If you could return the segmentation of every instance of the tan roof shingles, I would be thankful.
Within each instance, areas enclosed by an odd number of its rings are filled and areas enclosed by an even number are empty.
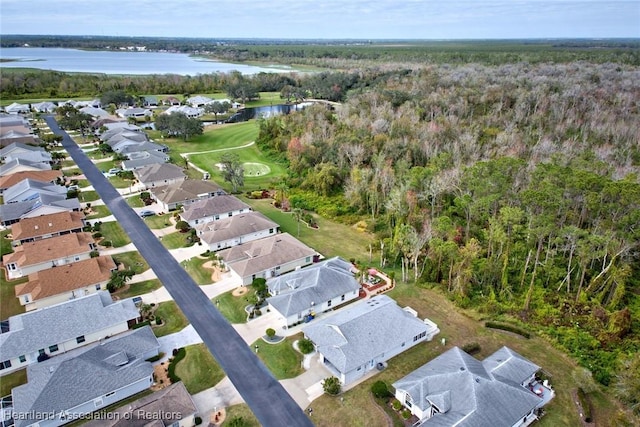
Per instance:
[[[0,189],[5,189],[10,187],[20,182],[25,179],[31,179],[36,181],[47,182],[54,182],[58,177],[62,177],[62,171],[58,170],[41,170],[39,171],[25,171],[17,172],[13,174],[2,177],[0,177]]]
[[[48,239],[25,243],[15,248],[15,252],[4,256],[3,261],[4,266],[14,262],[22,268],[32,265],[65,257],[86,253],[91,251],[90,244],[95,243],[90,233],[82,232],[80,233],[74,233],[58,236]]]
[[[55,267],[29,275],[29,282],[15,286],[15,292],[16,296],[31,294],[31,299],[36,300],[70,291],[106,281],[110,279],[112,270],[116,269],[116,265],[111,256],[101,256],[99,257]]]
[[[57,233],[84,227],[85,214],[81,212],[72,211],[70,212],[63,212],[47,215],[43,215],[36,217],[22,219],[17,223],[12,225],[12,234],[14,240],[22,240],[39,236],[46,234]]]
[[[292,261],[316,255],[317,252],[304,244],[287,233],[282,233],[236,246],[219,252],[218,255],[228,265],[241,277],[247,277],[253,274],[288,263]]]

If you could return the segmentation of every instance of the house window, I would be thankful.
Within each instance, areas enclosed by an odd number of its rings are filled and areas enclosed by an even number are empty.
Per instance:
[[[80,261],[80,257],[78,256],[77,256],[73,259],[76,261]]]
[[[274,230],[275,229],[271,228],[269,230],[269,234],[273,234]]]
[[[219,215],[215,215],[215,220],[219,220],[220,219]]]
[[[19,355],[19,359],[20,363],[25,363],[26,361],[26,357],[25,355],[21,355],[20,357]]]
[[[199,220],[197,218],[195,221],[195,224],[199,224]]]
[[[233,216],[232,212],[229,212],[228,215],[228,217],[232,217]]]
[[[15,263],[10,263],[12,264],[8,264],[7,267],[9,270],[13,271],[17,269],[17,267]]]
[[[96,284],[95,287],[96,290],[100,290],[101,288],[101,284]]]
[[[76,337],[76,342],[79,344],[84,343],[86,340],[84,335],[83,335]]]
[[[329,300],[327,303],[327,307],[331,307],[332,305],[332,300]]]
[[[276,266],[275,269],[276,270],[280,270],[280,266]]]
[[[341,301],[345,301],[345,295],[342,295],[341,297]]]
[[[412,340],[415,342],[422,338],[426,336],[426,331],[423,332],[418,335],[413,337],[415,338]]]
[[[40,355],[41,355],[45,354],[45,350],[44,349],[40,349],[38,350],[39,354]]]
[[[106,398],[111,396],[115,395],[115,393],[117,392],[114,391],[110,392],[106,394],[105,395],[104,397]]]
[[[0,370],[3,370],[11,367],[11,361],[9,360],[5,360],[7,361],[0,362]]]
[[[306,264],[307,263],[311,262],[311,257],[306,257],[305,260]]]
[[[55,345],[53,345],[49,347],[50,354],[51,353],[56,352],[60,349],[59,348],[57,344]]]

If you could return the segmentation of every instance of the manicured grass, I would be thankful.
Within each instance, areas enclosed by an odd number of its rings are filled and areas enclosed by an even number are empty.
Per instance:
[[[86,179],[80,179],[79,180],[75,180],[76,182],[76,186],[77,184],[80,189],[87,187],[91,185],[89,181]]]
[[[81,170],[78,168],[72,168],[70,169],[62,170],[63,176],[67,177],[71,177],[76,176],[82,174]]]
[[[11,232],[10,228],[6,230],[0,231],[0,257],[14,252],[13,247],[12,249],[11,242],[12,240],[7,238],[7,237]]]
[[[194,394],[213,387],[225,377],[225,374],[203,343],[185,347],[186,353],[186,357],[177,364],[175,372],[182,381],[190,394]]]
[[[252,290],[249,288],[248,292],[240,296],[233,296],[231,291],[222,294],[212,300],[222,315],[231,323],[246,323],[248,314],[244,309],[249,303],[248,298],[251,294]],[[219,300],[219,304],[215,303]]]
[[[113,295],[123,299],[140,295],[151,292],[158,289],[162,287],[162,284],[159,279],[152,279],[150,280],[127,284],[127,289],[114,293]]]
[[[90,191],[80,191],[78,194],[78,199],[81,203],[92,202],[100,199],[100,197],[97,192],[93,190],[88,190]]]
[[[136,251],[132,251],[113,255],[112,257],[117,264],[124,264],[125,268],[126,269],[134,270],[135,274],[139,274],[149,269],[149,266],[144,258]]]
[[[119,247],[124,246],[132,242],[128,236],[117,222],[112,221],[102,223],[100,231],[105,239],[103,240],[108,240],[112,242],[112,247]]]
[[[6,280],[5,272],[4,268],[0,270],[0,320],[5,320],[11,316],[23,313],[25,312],[24,307],[20,304],[18,299],[15,294],[15,286],[22,283],[26,283],[28,280],[28,276],[10,281]]]
[[[109,177],[108,179],[112,185],[116,188],[127,188],[134,183],[133,182],[132,180],[126,180],[118,176],[112,176],[114,177]]]
[[[182,233],[178,231],[167,235],[162,236],[162,243],[168,250],[174,249],[192,246],[194,244],[188,242],[187,239],[191,235],[188,233]]]
[[[258,344],[258,350],[257,355],[274,376],[278,380],[293,378],[303,373],[304,369],[301,366],[303,358],[302,354],[297,351],[293,348],[293,342],[303,337],[301,333],[294,336],[288,337],[283,341],[277,344],[270,344],[260,339],[251,344],[252,350]]]
[[[189,323],[174,301],[167,301],[159,304],[154,314],[162,319],[163,325],[153,328],[156,338],[178,332],[185,328]],[[155,321],[151,323],[155,324]]]
[[[173,226],[170,220],[173,214],[167,214],[163,215],[156,215],[143,218],[144,221],[150,229],[161,229],[169,226]]]
[[[248,107],[255,107],[275,105],[280,104],[284,104],[286,100],[280,98],[280,92],[259,92],[260,98],[256,100],[248,101],[245,106]]]
[[[174,152],[179,153],[197,152],[236,147],[244,145],[253,141],[257,138],[259,129],[256,121],[252,120],[251,121],[233,124],[215,125],[208,127],[203,134],[190,139],[186,142],[180,139],[172,138],[161,139],[158,133],[149,132],[150,137],[158,136],[155,138],[158,143],[166,144],[170,149],[170,153]]]
[[[0,382],[0,397],[8,396],[13,388],[27,383],[27,377],[26,368],[6,375],[2,376]]]
[[[87,216],[87,219],[91,220],[92,219],[96,219],[105,217],[111,215],[111,213],[109,209],[104,205],[98,205],[96,206],[92,206],[91,208],[95,213],[92,214]]]
[[[140,197],[139,194],[135,194],[125,199],[127,203],[130,207],[136,208],[140,208],[145,206],[144,203]]]
[[[237,424],[233,424],[233,427],[237,426],[248,427],[261,427],[261,425],[256,418],[247,404],[238,404],[226,408],[226,416],[225,420],[222,424],[222,427],[227,427],[232,426],[232,422],[236,419],[240,419],[243,421]]]
[[[298,224],[293,214],[284,212],[274,207],[269,199],[257,200],[239,197],[245,202],[251,205],[253,209],[260,212],[280,225],[281,231],[289,233],[328,258],[335,256],[340,256],[347,260],[354,258],[358,261],[367,263],[369,259],[369,244],[376,244],[372,235],[359,231],[354,227],[329,220],[314,215],[319,225],[318,229],[309,228],[304,223],[300,223],[300,233],[298,238]]]
[[[110,160],[108,161],[95,163],[99,170],[104,171],[102,172],[108,171],[108,170],[113,168],[120,167],[121,163],[121,161],[116,161]]]
[[[213,283],[212,276],[212,270],[204,268],[203,265],[210,260],[206,259],[202,259],[195,257],[183,262],[184,267],[187,272],[193,279],[198,285],[207,285]]]

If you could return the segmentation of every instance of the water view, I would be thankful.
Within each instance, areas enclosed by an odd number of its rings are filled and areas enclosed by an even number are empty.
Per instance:
[[[121,51],[89,51],[74,49],[52,48],[36,48],[23,47],[19,48],[0,48],[0,60],[9,62],[0,62],[0,68],[32,68],[71,72],[140,75],[163,74],[194,75],[220,72],[224,73],[234,71],[247,75],[255,74],[261,72],[287,72],[293,70],[285,66],[261,67],[248,65],[219,62],[178,53]]]

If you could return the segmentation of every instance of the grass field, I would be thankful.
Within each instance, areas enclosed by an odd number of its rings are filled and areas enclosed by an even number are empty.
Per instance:
[[[15,286],[22,283],[26,283],[28,280],[28,276],[10,281],[6,280],[5,270],[3,267],[0,271],[0,320],[5,320],[11,316],[23,313],[25,312],[24,307],[20,304],[18,299],[15,294]]]
[[[248,405],[244,404],[238,404],[226,408],[226,417],[225,422],[222,423],[222,427],[235,427],[239,426],[244,427],[259,427],[261,426],[251,410]]]
[[[13,388],[27,383],[27,373],[25,368],[7,375],[2,376],[0,382],[0,398],[11,394],[12,387]]]
[[[298,238],[298,224],[293,214],[284,212],[274,207],[269,199],[257,200],[240,197],[243,201],[249,204],[254,210],[258,211],[279,224],[282,231],[287,232],[318,251],[326,257],[340,256],[347,260],[353,258],[361,262],[369,262],[369,244],[374,244],[372,235],[359,231],[353,227],[331,221],[315,215],[319,228],[315,229],[307,227],[304,223],[300,223],[300,234]]]
[[[203,265],[210,260],[206,259],[202,259],[195,257],[185,261],[184,260],[182,264],[187,272],[193,279],[198,285],[207,285],[213,283],[212,276],[212,270],[204,268]]]
[[[305,371],[301,366],[303,358],[302,354],[297,351],[293,348],[293,342],[303,337],[301,333],[294,336],[288,337],[283,341],[277,344],[270,344],[260,339],[250,345],[253,350],[257,344],[258,350],[257,354],[276,379],[280,380],[297,377]]]
[[[168,250],[192,246],[193,244],[192,242],[188,242],[187,238],[190,238],[190,233],[182,233],[176,230],[176,232],[162,236],[162,243]]]
[[[177,306],[174,301],[169,301],[159,303],[154,315],[161,318],[163,322],[163,325],[153,328],[156,338],[178,332],[188,325],[187,319]]]
[[[102,223],[100,230],[105,240],[111,241],[114,248],[124,246],[130,243],[131,241],[129,237],[118,223],[119,222],[111,221]]]
[[[144,207],[144,203],[140,197],[138,194],[132,196],[124,198],[129,206],[135,208],[139,208]]]
[[[87,216],[86,218],[90,220],[93,219],[97,219],[105,217],[111,215],[110,211],[106,206],[102,205],[97,205],[99,206],[92,206],[92,211],[96,212],[92,214]]]
[[[186,355],[176,366],[175,372],[182,381],[190,394],[194,394],[207,389],[213,387],[225,377],[225,374],[203,343],[185,347]]]
[[[162,284],[159,279],[153,279],[134,283],[127,283],[126,289],[120,290],[113,294],[122,299],[141,295],[147,293],[151,292],[162,287]]]
[[[248,292],[241,296],[233,296],[231,291],[220,295],[212,300],[212,301],[220,312],[229,322],[233,324],[246,323],[248,314],[244,309],[249,303],[248,300],[249,293],[251,290],[250,288]]]
[[[90,191],[80,191],[78,194],[78,199],[81,203],[92,202],[100,199],[100,197],[97,192],[93,190],[88,190]]]
[[[143,218],[144,221],[150,229],[161,229],[173,225],[170,220],[172,214],[166,214],[164,215],[155,215]]]
[[[170,152],[180,153],[199,152],[213,150],[232,148],[248,144],[257,138],[259,129],[255,120],[246,122],[234,124],[212,125],[206,128],[203,134],[185,141],[175,138],[169,138],[163,139],[158,131],[153,131],[149,132],[150,137],[161,143],[165,144],[170,147]]]
[[[134,270],[135,274],[139,274],[149,269],[149,266],[144,258],[136,251],[130,251],[132,252],[127,252],[113,255],[112,257],[116,263],[120,264],[124,264],[125,268],[126,269]]]

